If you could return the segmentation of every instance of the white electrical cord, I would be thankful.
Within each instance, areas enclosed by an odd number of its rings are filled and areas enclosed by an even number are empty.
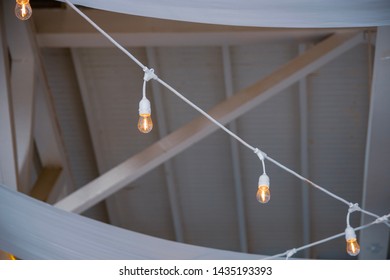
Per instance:
[[[145,71],[146,68],[147,70],[147,67],[141,63],[138,59],[129,52],[100,27],[86,15],[71,2],[68,0],[62,0],[65,2],[75,11],[88,22],[103,35],[110,41],[119,49],[123,52],[131,59],[137,64]]]
[[[335,199],[351,207],[353,204],[320,186],[313,182],[268,156],[257,148],[253,147],[237,135],[228,129],[207,113],[176,90],[171,86],[154,74],[154,70],[149,68],[144,65],[134,56],[121,45],[80,10],[72,3],[68,0],[64,0],[68,5],[87,21],[104,36],[138,65],[140,66],[145,73],[143,88],[143,96],[145,97],[146,80],[154,79],[168,89],[182,100],[200,113],[209,120],[245,146],[257,154],[262,161],[264,175],[265,173],[265,168],[264,159],[266,159],[293,175]],[[297,249],[293,249],[281,254],[271,257],[274,258],[286,255],[289,258],[298,251],[305,249],[312,246],[317,245],[344,235],[344,233],[336,235],[317,242],[306,245]],[[357,206],[355,210],[371,216],[382,220],[381,222],[385,223],[389,228],[390,226],[387,220],[388,215],[381,217],[375,214],[365,210]],[[365,228],[374,224],[375,221],[367,225],[355,229],[358,230]],[[347,219],[349,224],[349,211]]]
[[[291,174],[304,181],[323,192],[336,199],[340,201],[349,206],[351,204],[348,201],[340,197],[329,191],[318,185],[306,178],[296,172],[292,170],[280,163],[270,157],[267,156],[266,159],[283,169]]]
[[[308,244],[298,248],[294,248],[286,251],[286,252],[264,258],[261,260],[269,260],[279,258],[286,256],[288,258],[289,258],[296,253],[314,246],[322,244],[340,237],[345,236],[345,232],[340,233],[321,240]],[[388,214],[378,218],[374,221],[365,225],[355,228],[354,229],[355,231],[359,231],[370,227],[376,224],[383,223],[389,219],[390,215],[390,214]]]
[[[159,78],[156,79],[156,80],[185,102],[196,110],[208,119],[213,123],[219,127],[231,136],[237,140],[245,146],[253,151],[257,150],[256,149],[241,138],[232,132],[216,120],[203,110],[185,97],[176,90],[171,86],[164,81]]]

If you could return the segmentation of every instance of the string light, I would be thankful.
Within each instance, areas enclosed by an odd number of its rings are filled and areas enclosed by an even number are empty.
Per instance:
[[[264,204],[269,202],[270,198],[271,197],[269,188],[270,184],[270,180],[267,174],[266,173],[264,159],[265,159],[265,155],[263,152],[256,148],[255,150],[255,154],[257,154],[262,163],[263,170],[263,174],[259,177],[258,184],[258,189],[256,194],[256,198],[260,203]]]
[[[145,74],[144,73],[143,92],[143,96],[139,104],[139,115],[138,128],[140,132],[144,133],[148,133],[152,130],[153,126],[153,124],[151,116],[151,106],[150,102],[146,97],[146,82],[153,78],[154,78],[158,77],[154,74],[154,70],[145,68],[144,70]]]
[[[325,243],[340,237],[345,236],[345,232],[343,232],[326,238],[303,246],[298,248],[294,248],[283,253],[278,254],[264,258],[262,259],[264,260],[268,260],[280,258],[286,256],[286,259],[290,258],[293,255],[300,251],[302,251],[315,246]],[[383,223],[387,224],[389,217],[390,219],[390,214],[388,214],[378,218],[372,222],[359,227],[355,228],[355,231],[359,231],[370,227],[377,224]]]
[[[357,238],[354,230],[350,225],[350,214],[356,211],[360,211],[360,207],[356,204],[350,204],[347,215],[346,220],[347,226],[345,230],[346,248],[348,254],[352,256],[356,256],[358,255],[360,251],[360,247],[357,241]]]
[[[354,229],[350,226],[348,226],[345,231],[345,237],[347,245],[346,248],[348,254],[352,256],[356,256],[358,255],[360,251],[360,247],[357,241],[356,235]]]
[[[368,211],[359,208],[357,204],[353,204],[320,186],[311,181],[268,156],[257,148],[253,147],[237,135],[228,129],[200,108],[189,100],[168,84],[156,76],[153,69],[149,69],[94,22],[74,5],[68,0],[64,0],[68,5],[95,28],[118,48],[142,68],[145,73],[143,88],[143,97],[140,103],[139,110],[140,116],[144,114],[143,118],[151,116],[150,103],[145,94],[146,82],[153,78],[172,92],[212,122],[223,130],[242,144],[256,153],[262,162],[263,172],[259,179],[258,193],[257,197],[260,202],[264,203],[268,202],[270,198],[269,185],[269,178],[266,174],[264,160],[266,159],[315,188],[335,199],[350,206],[347,217],[347,227],[345,232],[335,235],[313,243],[305,245],[299,248],[289,250],[284,253],[266,258],[269,259],[285,256],[290,257],[299,251],[317,245],[324,243],[339,237],[345,235],[347,242],[356,238],[355,230],[361,230],[378,223],[385,223],[389,228],[390,226],[388,221],[390,214],[381,217]],[[349,224],[349,214],[354,211],[359,211],[365,214],[376,217],[375,221],[369,224],[353,229]],[[351,242],[350,251],[356,255],[360,252],[359,244]],[[152,123],[150,118],[150,123],[146,122],[140,122],[144,125],[142,133],[147,130],[146,127],[152,129]]]
[[[151,105],[149,100],[145,97],[143,97],[140,102],[139,105],[139,113],[138,128],[140,132],[144,133],[148,133],[152,130],[153,126],[153,123],[151,117]]]
[[[32,10],[29,0],[16,0],[15,13],[16,16],[21,20],[27,20],[31,17],[32,13]]]

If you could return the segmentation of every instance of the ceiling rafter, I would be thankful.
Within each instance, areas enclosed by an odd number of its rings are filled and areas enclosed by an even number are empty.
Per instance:
[[[239,232],[240,248],[242,252],[248,252],[247,228],[246,225],[245,210],[243,197],[242,184],[242,178],[239,161],[240,161],[238,142],[231,138],[230,139],[230,148],[232,164],[233,171],[234,185],[236,204],[236,208]],[[226,98],[232,97],[234,93],[233,87],[232,74],[231,64],[230,49],[226,45],[222,47],[222,54],[223,68],[225,88],[225,94]],[[228,127],[233,133],[237,134],[237,123],[234,119],[233,121],[229,123]]]
[[[67,158],[61,132],[57,118],[48,81],[46,75],[44,64],[42,60],[41,53],[36,41],[34,34],[33,26],[30,25],[31,28],[26,28],[23,35],[24,44],[17,44],[16,48],[29,49],[33,56],[35,64],[34,68],[37,78],[34,84],[35,98],[35,107],[34,118],[32,128],[34,137],[39,155],[43,166],[57,166],[63,169],[51,194],[49,195],[48,202],[53,203],[59,199],[61,195],[74,191],[74,185]],[[10,1],[7,1],[6,5],[11,5]],[[25,51],[20,49],[20,52]]]
[[[388,169],[390,165],[390,149],[388,144],[390,143],[390,126],[388,122],[390,118],[390,97],[389,93],[390,83],[389,77],[390,69],[390,27],[379,27],[378,30],[374,63],[374,73],[372,83],[371,97],[367,136],[363,190],[362,207],[380,215],[385,214],[388,210],[390,195],[390,190],[389,186],[390,176]],[[359,259],[384,259],[388,258],[389,239],[389,229],[383,225],[370,228],[360,233],[360,244],[362,249],[359,255]],[[372,221],[372,218],[362,215],[361,220],[362,225]]]
[[[18,186],[18,174],[16,150],[16,143],[14,125],[13,110],[12,106],[10,78],[8,58],[7,40],[5,34],[5,25],[4,27],[3,16],[0,19],[0,112],[1,116],[0,121],[0,129],[2,133],[0,133],[0,182],[16,190]],[[2,14],[2,5],[0,2],[0,14]]]
[[[50,166],[45,166],[47,167],[43,167],[30,193],[30,196],[34,198],[42,201],[47,202],[48,199],[60,176],[62,171],[62,167]]]
[[[303,77],[299,82],[299,93],[300,131],[300,155],[301,173],[303,177],[309,178],[309,158],[308,151],[309,153],[308,144],[308,106],[307,77]],[[308,183],[301,181],[302,209],[302,220],[303,242],[305,244],[311,243],[310,227],[311,229],[310,216],[310,204]],[[307,48],[306,44],[299,44],[299,54],[304,53]],[[304,257],[309,259],[310,255],[310,249],[304,251]]]
[[[28,193],[31,187],[30,167],[32,160],[33,135],[32,131],[33,127],[34,103],[34,82],[35,78],[34,69],[34,55],[31,48],[26,48],[32,36],[29,23],[24,24],[20,24],[19,20],[11,13],[7,12],[13,8],[14,3],[7,1],[4,3],[6,12],[2,13],[6,22],[5,26],[6,28],[7,40],[11,57],[11,78],[12,102],[15,122],[14,122],[16,137],[18,165],[18,170],[19,184],[18,189],[23,192]],[[20,81],[23,76],[23,82]]]
[[[162,163],[176,155],[218,129],[205,118],[200,117],[183,126],[144,150],[110,170],[54,205],[57,207],[69,211],[80,213],[119,190]],[[337,33],[326,39],[296,58],[292,60],[267,77],[242,90],[227,100],[214,107],[209,114],[223,124],[228,123],[267,100],[289,86],[295,83],[308,74],[314,71],[363,41],[363,36],[361,32],[352,31]]]
[[[128,47],[163,46],[219,46],[225,44],[239,44],[270,41],[292,41],[319,40],[335,32],[341,31],[344,29],[320,28],[304,29],[280,28],[268,28],[233,26],[194,23],[177,21],[127,15],[115,13],[115,21],[112,20],[112,13],[104,11],[87,9],[83,11],[124,46]],[[39,47],[111,47],[110,43],[98,33],[85,21],[71,9],[36,9],[34,19],[37,31],[36,35]],[[354,30],[364,30],[359,27]]]

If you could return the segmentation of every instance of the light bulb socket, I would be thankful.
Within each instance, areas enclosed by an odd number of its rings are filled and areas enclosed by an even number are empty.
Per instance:
[[[151,113],[151,105],[149,100],[145,97],[144,98],[143,97],[139,103],[139,115],[148,114],[150,115]]]
[[[270,184],[270,180],[268,176],[269,175],[263,174],[259,177],[258,185],[259,187],[262,186],[268,186],[269,188]]]
[[[347,228],[345,230],[345,238],[347,241],[352,239],[356,239],[356,234],[354,230],[351,226],[347,226]]]

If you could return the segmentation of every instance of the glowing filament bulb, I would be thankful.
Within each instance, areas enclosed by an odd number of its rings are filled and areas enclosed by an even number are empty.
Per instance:
[[[140,132],[144,133],[148,133],[152,130],[153,126],[153,123],[151,117],[151,112],[150,103],[148,99],[144,97],[140,102],[139,105],[139,115],[138,128]]]
[[[138,128],[140,132],[144,133],[148,133],[152,130],[153,126],[152,119],[150,114],[140,114],[139,120],[138,123]]]
[[[348,240],[347,241],[347,251],[349,255],[354,256],[358,255],[360,251],[360,247],[356,239],[356,238]]]
[[[346,248],[348,254],[352,256],[356,256],[358,255],[360,251],[360,247],[357,241],[356,235],[353,228],[349,226],[348,226],[345,231],[345,236],[347,245]]]
[[[256,196],[256,198],[259,202],[264,204],[268,202],[270,199],[269,181],[269,177],[265,174],[262,174],[259,179],[258,188]]]
[[[30,18],[32,14],[32,9],[29,3],[29,0],[16,0],[15,13],[16,16],[21,20],[26,20]]]

